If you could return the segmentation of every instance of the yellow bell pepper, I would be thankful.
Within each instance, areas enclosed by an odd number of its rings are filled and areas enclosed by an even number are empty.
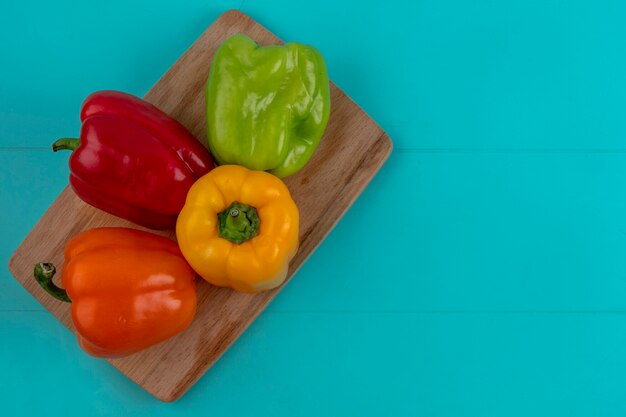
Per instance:
[[[262,171],[254,171],[236,165],[224,165],[214,169],[196,181],[189,191],[185,204],[177,220],[176,233],[181,251],[191,266],[200,276],[213,285],[230,287],[238,291],[252,293],[274,288],[283,283],[286,277],[289,263],[298,250],[299,211],[286,186],[279,178]]]

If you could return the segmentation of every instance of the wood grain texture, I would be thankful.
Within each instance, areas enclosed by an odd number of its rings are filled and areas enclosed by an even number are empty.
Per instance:
[[[325,237],[362,191],[390,154],[392,147],[390,140],[380,127],[332,83],[331,88],[331,115],[326,133],[308,165],[297,174],[285,180],[301,212],[300,249],[290,266],[288,281]],[[110,360],[111,364],[161,401],[173,401],[180,397],[228,348],[268,304],[281,288],[255,295],[237,293],[229,289],[219,289],[199,279],[197,316],[188,330],[173,338],[137,354],[121,359]],[[237,11],[228,11],[218,18],[164,75],[145,96],[147,100],[178,120],[199,138],[205,138],[204,87],[214,52],[227,37],[237,33],[244,33],[262,45],[282,43],[279,39],[247,16]],[[141,228],[85,204],[68,187],[58,197],[15,252],[9,263],[10,271],[22,285],[66,326],[73,331],[69,304],[59,302],[48,296],[36,283],[32,276],[33,265],[39,261],[53,262],[61,270],[63,262],[63,249],[68,239],[90,227],[119,226]],[[174,239],[174,230],[159,233]]]

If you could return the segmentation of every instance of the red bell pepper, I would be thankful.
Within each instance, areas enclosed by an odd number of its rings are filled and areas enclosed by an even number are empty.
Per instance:
[[[174,228],[177,216],[184,204],[188,190],[195,181],[214,167],[210,153],[193,135],[178,122],[144,100],[125,93],[114,91],[99,91],[88,96],[82,106],[80,118],[83,123],[79,139],[59,139],[53,145],[53,151],[68,149],[74,151],[70,158],[70,184],[80,198],[93,206],[142,226],[154,229]]]

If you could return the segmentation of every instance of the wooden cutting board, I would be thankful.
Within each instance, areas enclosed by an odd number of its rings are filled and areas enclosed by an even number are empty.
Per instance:
[[[326,133],[308,165],[297,174],[285,180],[301,212],[300,249],[290,265],[289,280],[344,214],[386,160],[392,149],[391,141],[381,128],[338,88],[331,83],[331,113]],[[276,295],[281,288],[255,295],[237,293],[229,289],[219,289],[199,279],[197,316],[191,326],[182,334],[132,356],[108,362],[161,401],[174,401],[193,385],[242,333]],[[218,46],[231,35],[243,33],[262,45],[283,43],[278,38],[243,13],[232,10],[220,16],[146,94],[145,99],[181,122],[198,138],[205,142],[204,87],[211,61]],[[60,271],[63,263],[63,249],[69,238],[87,229],[105,226],[121,226],[141,228],[89,206],[81,201],[67,186],[14,253],[9,263],[10,271],[22,285],[68,328],[73,331],[69,304],[56,301],[39,287],[32,276],[34,264],[41,261],[54,263]],[[159,233],[174,239],[174,230]]]

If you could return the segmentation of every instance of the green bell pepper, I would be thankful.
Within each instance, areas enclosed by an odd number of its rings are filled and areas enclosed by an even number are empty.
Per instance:
[[[288,43],[283,46],[271,46],[261,47],[245,35],[234,35],[225,41],[215,54],[206,86],[206,120],[209,147],[219,164],[236,164],[255,170],[264,170],[282,178],[297,172],[307,163],[317,146],[327,125],[330,109],[330,95],[329,80],[324,60],[320,53],[313,47],[296,43]]]

